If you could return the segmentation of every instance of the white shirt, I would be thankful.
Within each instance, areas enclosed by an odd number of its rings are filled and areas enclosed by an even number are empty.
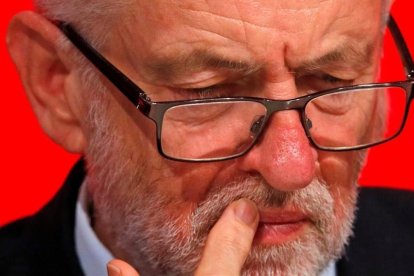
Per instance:
[[[114,258],[107,248],[102,243],[98,238],[92,228],[90,222],[90,218],[87,211],[87,207],[85,186],[83,182],[81,188],[76,206],[75,221],[75,249],[80,261],[81,266],[86,276],[100,276],[107,275],[106,265],[110,260]]]

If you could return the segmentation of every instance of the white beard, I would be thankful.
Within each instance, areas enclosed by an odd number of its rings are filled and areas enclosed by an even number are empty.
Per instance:
[[[242,275],[317,275],[332,260],[337,259],[352,232],[356,195],[356,186],[352,189],[352,193],[345,198],[337,197],[342,202],[335,202],[331,192],[323,181],[316,179],[304,189],[291,192],[280,192],[273,189],[260,178],[256,177],[237,179],[230,183],[220,185],[214,184],[204,200],[194,207],[192,212],[174,218],[166,211],[179,203],[157,192],[157,183],[147,183],[143,177],[146,169],[145,164],[137,164],[130,160],[120,160],[120,156],[131,155],[129,146],[116,135],[117,130],[110,126],[110,116],[100,114],[101,118],[93,118],[97,125],[96,131],[92,137],[87,158],[90,169],[87,180],[95,210],[95,214],[110,230],[108,231],[115,241],[112,246],[125,253],[127,261],[137,268],[141,275],[191,275],[197,267],[208,233],[229,203],[241,198],[249,198],[260,207],[293,207],[305,213],[311,219],[311,225],[303,235],[296,240],[277,246],[253,246],[242,270]]]

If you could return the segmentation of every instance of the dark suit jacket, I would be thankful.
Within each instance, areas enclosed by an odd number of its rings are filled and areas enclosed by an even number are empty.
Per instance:
[[[64,185],[52,201],[47,204],[38,214],[15,222],[0,229],[0,275],[83,275],[74,245],[74,228],[75,206],[77,199],[78,189],[85,175],[83,162],[79,162],[72,171]],[[337,275],[414,275],[414,192],[385,189],[362,188],[360,192],[359,209],[355,226],[354,236],[351,240],[344,257],[337,264]]]

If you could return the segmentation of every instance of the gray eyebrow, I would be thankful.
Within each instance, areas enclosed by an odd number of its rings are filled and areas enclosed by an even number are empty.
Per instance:
[[[343,63],[345,67],[349,68],[353,68],[359,70],[363,69],[371,65],[373,55],[376,43],[370,42],[363,45],[352,43],[348,43],[337,48],[327,53],[320,57],[303,62],[293,70],[299,72],[305,72],[314,71],[319,69],[324,66],[331,64],[338,64]]]
[[[195,72],[207,69],[224,69],[236,74],[243,76],[251,75],[265,68],[265,64],[260,64],[244,60],[236,60],[222,55],[211,49],[194,49],[189,52],[184,52],[169,56],[157,56],[148,61],[144,62],[144,69],[148,77],[168,82],[179,76],[183,75],[189,72]],[[363,45],[354,43],[347,43],[319,57],[301,62],[298,66],[290,67],[296,74],[304,74],[316,71],[322,67],[331,64],[337,65],[342,63],[348,68],[353,68],[358,71],[370,66],[375,46],[375,43],[368,43]]]
[[[167,81],[177,76],[190,72],[194,72],[206,69],[225,69],[241,75],[248,75],[258,71],[263,67],[262,64],[257,64],[243,60],[235,60],[231,58],[220,55],[213,50],[203,49],[195,49],[188,53],[183,53],[173,56],[163,57],[161,56],[144,63],[146,68],[145,69],[149,74],[157,78],[161,78]]]

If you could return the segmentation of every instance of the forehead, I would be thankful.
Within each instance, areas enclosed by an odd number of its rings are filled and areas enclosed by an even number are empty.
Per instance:
[[[183,0],[179,1],[164,0],[138,1],[131,8],[129,14],[118,24],[117,35],[119,39],[112,41],[111,49],[116,49],[126,60],[133,61],[138,68],[150,63],[154,60],[185,54],[195,49],[199,52],[214,48],[215,52],[232,60],[252,60],[265,63],[272,62],[275,68],[294,67],[308,60],[316,59],[333,50],[348,45],[354,50],[365,51],[380,32],[381,16],[381,0],[304,0],[228,1]]]

